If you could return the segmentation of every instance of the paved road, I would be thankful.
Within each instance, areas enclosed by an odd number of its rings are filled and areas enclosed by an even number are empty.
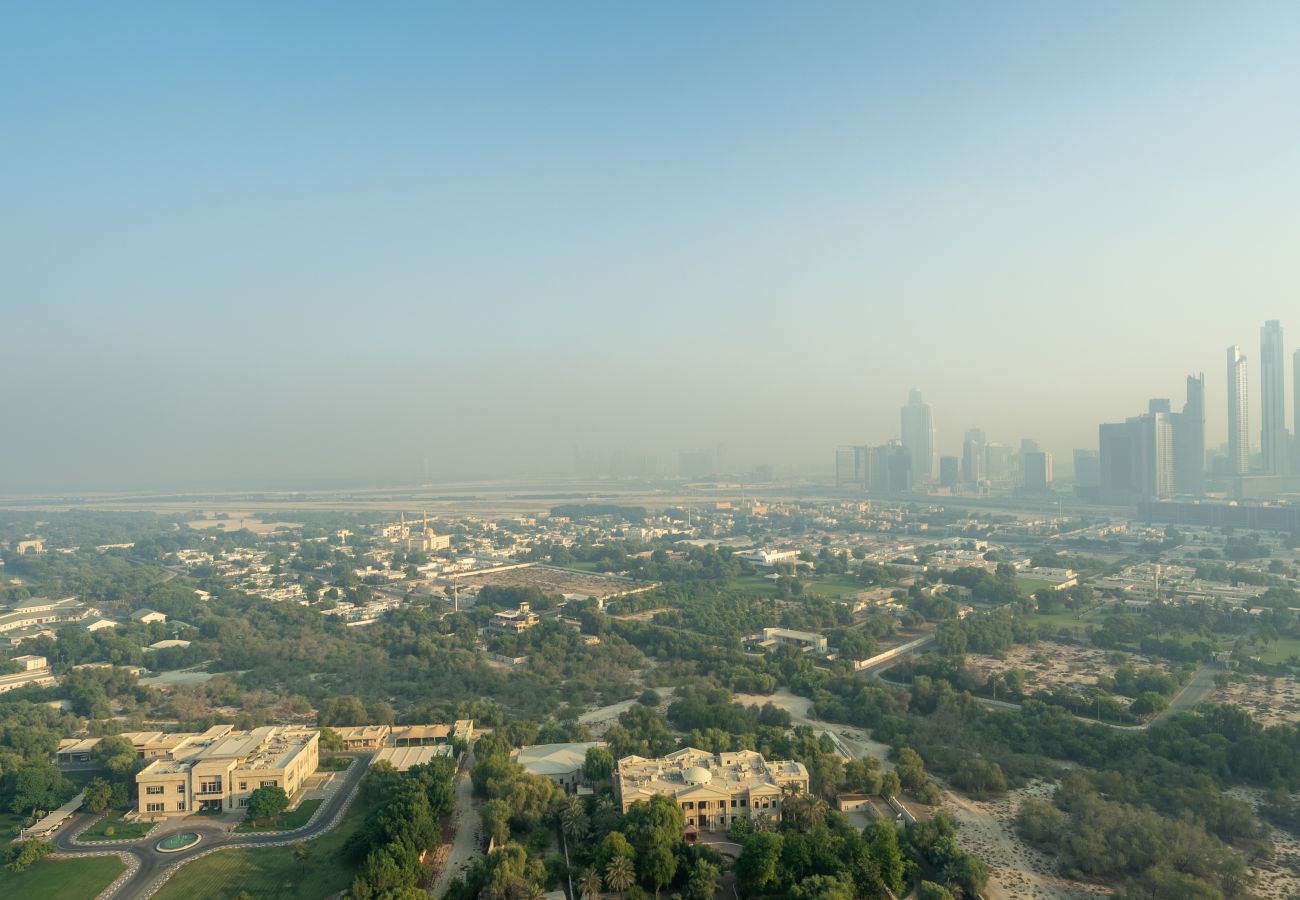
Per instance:
[[[432,890],[432,897],[439,898],[444,897],[453,880],[460,877],[481,851],[483,844],[481,818],[472,794],[472,784],[469,773],[473,765],[473,756],[471,750],[456,777],[455,784],[456,803],[453,818],[456,831],[451,849]]]
[[[84,813],[77,814],[60,831],[53,840],[62,856],[101,855],[107,851],[123,852],[139,861],[138,868],[121,885],[102,896],[120,900],[142,900],[153,895],[176,867],[216,848],[225,849],[276,845],[314,839],[334,827],[352,798],[369,762],[369,757],[360,757],[349,767],[308,825],[290,832],[255,834],[228,833],[224,824],[208,824],[208,820],[196,819],[184,829],[199,834],[202,840],[191,849],[174,853],[162,853],[155,848],[158,838],[149,836],[132,842],[107,842],[79,843],[72,838],[98,817]]]
[[[1133,731],[1145,730],[1179,712],[1191,711],[1206,698],[1214,688],[1214,678],[1222,669],[1218,664],[1203,664],[1193,675],[1186,685],[1171,699],[1167,708],[1141,724],[1122,724],[1107,722],[1099,722],[1091,717],[1076,714],[1075,718],[1093,724],[1103,724],[1116,730]],[[977,701],[990,708],[1009,710],[1019,710],[1020,704],[983,697],[975,697]]]

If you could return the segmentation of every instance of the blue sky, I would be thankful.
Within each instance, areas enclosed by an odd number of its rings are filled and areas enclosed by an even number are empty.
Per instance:
[[[1179,396],[1186,372],[1207,372],[1212,446],[1222,440],[1223,347],[1241,342],[1255,364],[1260,323],[1279,317],[1300,337],[1297,266],[1300,8],[1293,4],[739,3],[7,4],[0,13],[0,277],[5,322],[0,374],[9,386],[0,480],[9,489],[160,482],[415,476],[427,455],[440,475],[564,468],[574,444],[660,453],[724,442],[738,461],[789,464],[827,459],[834,444],[892,438],[908,387],[920,387],[935,405],[942,453],[973,423],[1005,442],[1033,436],[1060,454],[1095,443],[1096,423],[1140,412],[1148,396]]]

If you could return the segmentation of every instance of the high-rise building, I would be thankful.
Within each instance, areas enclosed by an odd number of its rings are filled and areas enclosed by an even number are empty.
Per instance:
[[[1189,494],[1199,496],[1205,493],[1205,428],[1204,373],[1193,376],[1189,375],[1186,380],[1186,400],[1181,413],[1175,416],[1174,427],[1174,486],[1177,493]]]
[[[854,447],[843,447],[836,450],[835,459],[835,481],[837,486],[843,486],[857,483]]]
[[[1022,465],[1024,488],[1027,493],[1039,494],[1048,492],[1053,479],[1052,466],[1052,453],[1040,450],[1030,450],[1022,453]]]
[[[1236,476],[1248,474],[1250,466],[1249,405],[1246,356],[1236,344],[1227,349],[1227,380],[1229,471]]]
[[[1288,468],[1290,449],[1285,420],[1285,361],[1282,326],[1278,320],[1269,320],[1261,329],[1260,373],[1261,379],[1261,442],[1263,469],[1267,474],[1278,475],[1285,474]]]
[[[986,443],[985,434],[981,429],[971,428],[966,433],[963,443],[962,470],[962,480],[969,483],[978,482],[985,478],[985,449]]]
[[[995,482],[1013,483],[1014,470],[1013,453],[1012,448],[996,442],[985,445],[985,477],[989,480]]]
[[[959,482],[959,461],[957,457],[953,456],[941,456],[939,459],[939,482],[942,487],[953,488],[957,486]]]
[[[1151,400],[1147,414],[1127,419],[1124,423],[1104,424],[1099,427],[1099,456],[1100,496],[1108,502],[1127,503],[1143,499],[1159,499],[1171,496],[1174,491],[1174,415],[1169,413],[1169,400]]]
[[[900,442],[892,442],[888,447],[888,455],[886,459],[886,466],[888,485],[888,492],[893,493],[907,493],[912,490],[914,479],[913,462],[910,450]]]
[[[912,476],[919,483],[929,483],[933,481],[935,465],[935,428],[931,406],[923,402],[921,392],[913,388],[909,393],[909,403],[901,409],[901,433],[903,445],[908,449],[912,462]]]
[[[1096,488],[1100,486],[1100,472],[1098,452],[1093,450],[1085,449],[1075,449],[1073,452],[1075,484],[1081,488]]]
[[[1294,432],[1293,437],[1292,473],[1300,474],[1300,349],[1296,349],[1293,358],[1293,402],[1294,406],[1293,425]]]
[[[1139,493],[1140,481],[1138,455],[1140,442],[1137,427],[1131,418],[1123,423],[1104,423],[1099,426],[1099,483],[1101,497],[1107,502],[1128,502]]]

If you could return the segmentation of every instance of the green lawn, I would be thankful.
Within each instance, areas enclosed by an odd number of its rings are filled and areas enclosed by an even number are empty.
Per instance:
[[[1055,583],[1045,579],[1026,576],[1016,576],[1016,582],[1021,591],[1027,596],[1031,595],[1039,589],[1045,587],[1049,588],[1054,587]]]
[[[305,825],[323,801],[319,799],[304,800],[296,810],[284,813],[271,823],[260,825],[245,823],[238,826],[235,831],[242,832],[252,832],[289,830]]]
[[[804,581],[805,592],[813,595],[835,599],[854,595],[864,590],[863,585],[851,576],[829,575],[809,579]]]
[[[79,836],[80,841],[108,840],[123,840],[141,837],[148,833],[156,823],[152,822],[123,822],[121,811],[113,811],[106,815]],[[114,828],[114,835],[108,835],[105,830],[110,827]]]
[[[16,814],[5,811],[0,813],[0,847],[12,837],[16,837],[19,829],[23,826],[27,818],[25,814]]]
[[[1293,655],[1300,656],[1300,639],[1284,637],[1276,641],[1269,643],[1266,648],[1259,656],[1263,662],[1273,664],[1286,662]]]
[[[346,889],[354,878],[354,867],[342,857],[342,846],[350,835],[361,825],[368,808],[358,797],[340,825],[307,845],[313,850],[306,867],[294,860],[292,846],[273,847],[217,852],[183,866],[155,896],[156,900],[227,900],[243,890],[258,900],[318,900]]]
[[[15,874],[0,869],[0,895],[7,900],[92,900],[122,873],[124,865],[116,855],[62,860],[42,860],[24,872]]]
[[[774,582],[766,579],[763,575],[756,574],[729,578],[726,583],[727,589],[742,591],[749,594],[771,596],[777,591]]]

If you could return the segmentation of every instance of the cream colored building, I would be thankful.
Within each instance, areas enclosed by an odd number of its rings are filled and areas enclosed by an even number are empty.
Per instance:
[[[490,624],[491,628],[501,633],[518,634],[535,626],[540,622],[537,614],[532,612],[528,602],[522,602],[516,610],[504,610],[495,612]]]
[[[692,748],[685,748],[658,759],[629,756],[618,761],[614,779],[616,796],[624,814],[636,802],[659,795],[672,797],[683,811],[686,827],[709,831],[726,829],[736,818],[754,818],[763,814],[775,821],[780,820],[783,789],[807,792],[810,778],[803,764],[791,761],[768,761],[755,751],[714,754]]]
[[[235,731],[229,724],[212,728],[200,735],[188,735],[165,755],[157,758],[137,774],[138,813],[146,819],[185,815],[202,811],[227,811],[245,808],[252,792],[260,787],[279,786],[292,798],[317,769],[319,733],[316,729],[291,726],[269,726],[247,731]]]

